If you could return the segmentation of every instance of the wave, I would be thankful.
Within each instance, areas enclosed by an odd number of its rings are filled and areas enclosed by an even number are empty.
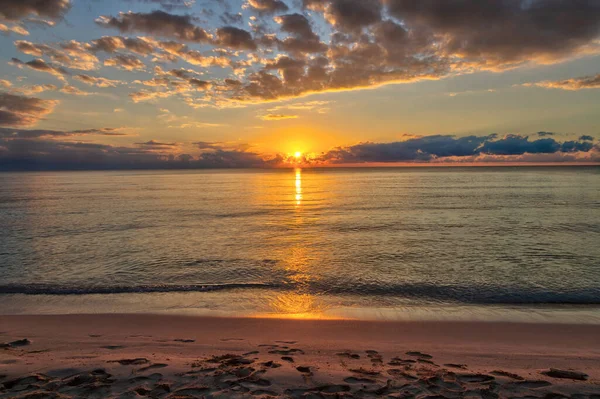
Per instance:
[[[272,283],[189,284],[157,284],[109,286],[82,286],[78,287],[43,284],[16,284],[0,285],[0,294],[49,295],[61,296],[74,295],[161,293],[212,292],[216,291],[260,289],[290,292],[295,291],[322,297],[333,296],[357,296],[368,300],[372,298],[405,299],[413,301],[417,304],[432,304],[515,305],[600,305],[600,288],[584,288],[566,291],[536,288],[514,287],[503,287],[454,285],[444,286],[422,283],[382,284],[353,282],[349,284],[337,284],[330,281],[322,280],[305,284],[299,284],[290,282]]]

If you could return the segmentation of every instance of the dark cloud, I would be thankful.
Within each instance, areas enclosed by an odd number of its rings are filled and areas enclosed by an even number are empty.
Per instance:
[[[178,144],[176,143],[171,143],[161,142],[154,140],[150,140],[145,142],[135,143],[135,144],[149,149],[156,150],[170,150],[173,148],[178,146]]]
[[[102,51],[108,53],[113,53],[118,50],[125,49],[140,55],[148,55],[154,52],[155,48],[149,41],[141,38],[132,38],[117,36],[105,36],[101,38],[94,40],[89,47],[90,52],[97,52]]]
[[[594,139],[594,137],[589,135],[583,135],[579,137],[579,140],[582,141],[593,141]]]
[[[118,17],[102,16],[95,21],[101,26],[109,28],[115,28],[124,33],[129,32],[141,32],[153,35],[178,39],[184,41],[200,43],[208,42],[210,38],[207,32],[193,23],[193,17],[190,15],[177,15],[158,10],[147,13],[121,12]]]
[[[552,136],[556,134],[552,132],[547,132],[541,131],[537,133],[538,136],[543,137]]]
[[[150,4],[157,4],[162,8],[168,11],[172,11],[178,9],[186,9],[191,7],[195,2],[195,0],[125,0],[130,3],[135,2]]]
[[[35,124],[46,115],[50,113],[56,105],[58,101],[50,100],[45,100],[37,98],[17,95],[6,93],[0,93],[0,126],[29,126]]]
[[[47,56],[54,62],[62,66],[78,69],[87,70],[95,69],[98,61],[95,55],[91,54],[84,45],[74,40],[60,44],[60,48],[55,48],[45,44],[38,44],[23,40],[18,40],[14,42],[16,47],[22,53],[38,57]]]
[[[103,88],[110,87],[115,87],[123,82],[121,82],[116,80],[112,80],[101,77],[96,77],[84,74],[74,75],[74,79],[78,80],[86,84]]]
[[[65,132],[44,130],[0,129],[0,170],[29,169],[141,169],[173,168],[266,168],[286,165],[286,157],[279,155],[267,156],[251,150],[250,146],[238,143],[202,142],[189,143],[201,151],[197,156],[181,152],[183,144],[152,140],[138,143],[133,147],[115,146],[85,142],[66,141],[79,135],[120,133],[121,129],[92,129]],[[600,150],[587,141],[574,141],[558,142],[552,139],[530,140],[527,136],[509,135],[502,137],[493,135],[458,137],[443,135],[413,138],[401,142],[387,143],[363,143],[352,146],[336,148],[313,159],[305,159],[313,165],[400,162],[441,162],[540,161],[600,161]]]
[[[248,0],[248,4],[254,9],[260,13],[264,13],[271,14],[278,12],[286,12],[289,8],[283,1],[277,0]]]
[[[573,54],[592,42],[600,34],[600,3],[596,0],[454,0],[441,1],[435,0],[386,0],[389,13],[415,32],[430,32],[446,53],[458,56],[474,64],[480,63],[492,67],[503,67],[528,60],[535,59],[545,62]]]
[[[26,67],[35,70],[51,74],[64,80],[64,75],[69,75],[70,73],[64,68],[50,63],[46,63],[43,59],[36,59],[26,62],[24,62],[17,58],[12,58],[11,61],[12,64],[20,68]]]
[[[131,147],[115,146],[103,144],[59,140],[55,139],[45,139],[43,134],[31,133],[32,138],[10,137],[3,136],[0,129],[0,170],[99,170],[132,169],[199,168],[261,168],[278,166],[284,159],[280,156],[265,158],[260,154],[242,149],[231,149],[218,143],[212,143],[207,151],[195,156],[184,153],[177,153],[177,143],[161,143],[153,140]]]
[[[363,143],[348,147],[338,148],[323,154],[319,160],[332,163],[362,163],[431,161],[443,158],[458,157],[473,157],[481,155],[515,156],[526,154],[546,154],[584,152],[590,152],[593,147],[591,143],[570,141],[562,143],[558,142],[553,139],[540,139],[531,141],[527,136],[510,135],[500,138],[496,135],[480,136],[457,137],[444,135],[437,135],[415,138],[400,142],[388,143]]]
[[[337,28],[344,31],[354,31],[373,24],[381,20],[382,6],[380,0],[330,0],[325,8],[325,15],[328,21]]]
[[[115,57],[106,59],[104,62],[104,65],[111,66],[130,71],[135,70],[141,70],[145,69],[145,64],[139,59],[133,55],[129,55],[117,54]]]
[[[235,14],[228,12],[224,12],[220,17],[221,21],[225,24],[229,25],[234,24],[242,24],[243,22],[243,16],[240,12]]]
[[[274,17],[275,21],[281,25],[280,30],[291,35],[290,36],[278,42],[281,50],[291,53],[315,53],[327,51],[327,46],[321,42],[319,36],[314,33],[308,19],[303,15],[296,13]]]
[[[218,29],[216,33],[217,39],[216,44],[226,47],[234,49],[253,50],[257,50],[257,45],[252,36],[248,31],[238,28],[231,26],[227,26]]]
[[[15,21],[32,15],[51,18],[61,18],[69,9],[71,5],[70,0],[2,0],[0,3],[0,18]]]
[[[89,135],[112,136],[127,136],[130,135],[117,128],[99,128],[65,131],[61,131],[40,129],[34,130],[28,129],[0,128],[0,138],[17,139],[38,139],[43,138],[47,139],[52,138],[60,138],[78,136]]]
[[[125,169],[165,167],[168,157],[143,148],[120,147],[102,144],[53,140],[9,139],[0,139],[0,170],[54,170]]]

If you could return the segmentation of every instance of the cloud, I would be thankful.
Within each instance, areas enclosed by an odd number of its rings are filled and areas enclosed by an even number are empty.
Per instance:
[[[173,147],[177,147],[179,145],[176,143],[171,143],[161,142],[153,140],[150,140],[145,142],[135,143],[137,145],[148,148],[152,148],[154,150],[169,150],[173,148]]]
[[[289,8],[283,1],[277,0],[248,0],[248,5],[252,8],[260,13],[271,14],[279,12],[286,12]]]
[[[544,63],[570,56],[586,50],[598,36],[600,25],[600,3],[594,0],[571,1],[561,0],[486,0],[449,0],[442,2],[435,0],[386,0],[390,15],[405,23],[408,29],[420,32],[430,32],[435,40],[442,45],[441,50],[450,55],[458,57],[484,68],[501,68],[532,60]]]
[[[12,83],[10,81],[2,79],[0,79],[0,86],[5,87],[3,88],[8,88],[12,86]]]
[[[208,142],[176,143],[151,140],[137,143],[132,147],[73,141],[77,136],[120,133],[119,128],[91,129],[76,131],[31,130],[0,128],[0,170],[56,169],[115,169],[200,168],[269,168],[289,165],[287,157],[280,154],[262,154],[253,150],[250,145],[237,142]],[[558,142],[552,139],[531,140],[527,137],[515,135],[499,136],[492,134],[485,136],[456,137],[443,135],[424,137],[414,137],[402,142],[386,143],[362,143],[352,146],[336,148],[320,155],[306,158],[305,163],[316,165],[399,162],[417,163],[518,162],[600,162],[600,148],[585,140]],[[182,150],[191,146],[196,148],[197,155],[187,153]]]
[[[104,61],[104,65],[109,66],[113,66],[125,70],[129,71],[138,70],[145,70],[145,64],[141,60],[136,57],[132,55],[127,55],[119,54],[112,58],[109,58]]]
[[[46,115],[52,112],[58,102],[53,100],[45,100],[37,98],[17,95],[6,93],[0,93],[0,126],[30,126],[35,124]]]
[[[69,9],[72,3],[68,0],[3,0],[0,9],[0,17],[12,21],[21,19],[33,15],[55,19],[63,17]]]
[[[295,119],[299,117],[298,115],[288,114],[283,114],[270,113],[263,115],[259,115],[258,118],[259,118],[266,121],[276,121],[290,119]]]
[[[96,77],[84,74],[74,75],[74,79],[78,80],[86,84],[103,88],[111,87],[115,87],[118,85],[124,83],[116,80],[111,80],[106,78],[100,77]]]
[[[537,133],[538,136],[543,137],[552,136],[556,134],[552,132],[550,132],[541,131]]]
[[[325,16],[329,23],[342,30],[350,31],[354,31],[373,24],[381,20],[382,6],[380,0],[330,0],[325,8]]]
[[[314,33],[308,19],[303,15],[295,13],[275,17],[274,20],[281,25],[280,30],[291,35],[291,36],[284,39],[278,42],[279,48],[285,51],[293,54],[302,53],[317,53],[327,51],[327,45],[321,42],[319,36]]]
[[[67,70],[62,67],[55,65],[51,63],[47,63],[41,59],[36,59],[26,62],[24,62],[17,58],[11,58],[11,64],[17,66],[18,68],[22,68],[26,67],[37,71],[51,74],[64,81],[64,75],[68,75],[70,74]]]
[[[117,28],[121,33],[132,32],[141,32],[153,35],[177,39],[189,42],[204,43],[208,42],[210,38],[206,31],[192,23],[193,19],[191,15],[175,15],[160,10],[156,10],[149,13],[120,12],[118,17],[101,16],[95,21],[101,26],[108,28]]]
[[[530,140],[528,136],[509,135],[499,138],[494,134],[486,136],[477,136],[457,137],[445,135],[428,136],[410,139],[405,141],[390,143],[363,143],[352,146],[336,148],[322,155],[318,161],[337,164],[358,163],[413,162],[425,162],[438,161],[445,158],[451,158],[476,157],[481,155],[500,156],[520,156],[526,154],[547,154],[589,152],[594,148],[591,143],[583,141],[574,141],[558,142],[553,139],[544,139]]]
[[[217,38],[216,43],[222,46],[234,49],[249,50],[255,50],[257,47],[257,45],[248,31],[231,26],[226,26],[217,30],[216,34]]]
[[[183,61],[212,76],[195,77],[198,81],[171,82],[161,86],[165,91],[137,91],[129,95],[135,101],[163,97],[198,89],[204,93],[180,95],[180,99],[195,107],[210,106],[219,108],[289,99],[317,93],[373,88],[385,85],[438,79],[485,70],[500,71],[527,65],[556,63],[584,55],[600,54],[600,3],[595,0],[568,1],[564,0],[446,0],[309,0],[286,2],[275,0],[246,0],[238,11],[233,9],[233,3],[221,1],[216,4],[229,25],[217,28],[217,11],[210,9],[196,16],[191,9],[181,16],[171,12],[176,9],[187,9],[191,3],[183,0],[130,0],[167,9],[148,12],[129,11],[98,17],[98,25],[125,33],[145,34],[143,37],[107,36],[85,43],[71,41],[50,45],[19,41],[17,49],[38,58],[48,57],[49,61],[35,61],[30,67],[60,76],[72,68],[91,70],[100,67],[100,52],[111,54],[103,63],[134,72],[152,64],[162,66]],[[598,75],[559,82],[542,82],[536,85],[574,90],[598,87]],[[246,16],[248,11],[255,11],[263,16],[251,15],[250,30],[241,29],[240,16]],[[166,79],[147,79],[145,85],[165,83]],[[287,4],[296,6],[302,4],[307,10],[292,11]]]
[[[155,48],[150,40],[146,40],[143,38],[133,38],[117,36],[105,36],[101,38],[94,40],[89,47],[90,51],[95,52],[102,51],[108,53],[113,53],[117,50],[122,49],[126,49],[136,54],[145,56],[154,53]]]
[[[73,135],[68,132],[48,131],[17,131],[15,136],[14,128],[5,132],[0,128],[0,170],[88,170],[188,168],[264,168],[278,166],[284,159],[280,156],[265,157],[261,154],[251,151],[242,145],[233,146],[226,143],[212,143],[209,148],[196,142],[198,148],[202,147],[205,151],[197,155],[181,153],[176,143],[163,143],[152,140],[138,144],[134,147],[116,146],[104,144],[61,140],[61,137],[69,138]]]
[[[28,31],[20,25],[16,25],[8,26],[4,24],[0,23],[0,32],[7,34],[10,32],[25,36],[29,35],[29,31]]]
[[[8,128],[0,128],[0,138],[7,139],[41,139],[60,138],[81,136],[88,135],[113,136],[129,136],[130,134],[126,133],[123,128],[96,128],[79,130],[65,131],[49,130],[39,129],[35,130]]]
[[[22,95],[29,96],[46,91],[53,91],[58,89],[57,85],[49,84],[42,84],[38,85],[34,85],[19,87],[14,87],[11,91],[11,93],[17,93]]]
[[[535,86],[552,89],[560,89],[574,91],[585,89],[600,89],[600,74],[596,74],[598,75],[578,78],[574,78],[565,80],[555,81],[546,81],[535,83],[530,83],[524,85],[526,86]]]
[[[191,7],[195,4],[196,0],[125,0],[131,2],[138,2],[148,4],[158,4],[162,8],[168,11],[172,11],[178,9],[186,9]]]
[[[87,96],[97,94],[97,93],[83,91],[76,87],[71,85],[64,85],[60,90],[60,92],[67,94],[82,96]]]
[[[593,141],[594,139],[594,137],[589,135],[583,135],[579,137],[579,140],[582,141]]]

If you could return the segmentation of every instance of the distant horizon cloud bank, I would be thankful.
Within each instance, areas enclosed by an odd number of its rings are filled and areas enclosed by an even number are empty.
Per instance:
[[[76,140],[88,136],[116,136],[128,134],[120,129],[108,128],[65,131],[0,128],[0,170],[97,169],[148,169],[181,168],[187,169],[309,167],[406,163],[411,164],[523,163],[600,163],[600,145],[591,135],[581,135],[578,140],[558,141],[553,132],[539,132],[533,137],[515,134],[456,137],[452,135],[440,135],[413,137],[400,141],[383,143],[369,142],[337,147],[323,153],[311,154],[271,154],[257,153],[249,144],[210,142],[194,142],[186,143],[164,142],[153,140],[138,142],[131,146],[117,146]]]

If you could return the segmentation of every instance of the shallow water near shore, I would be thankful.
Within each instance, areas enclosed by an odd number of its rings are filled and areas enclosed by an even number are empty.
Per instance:
[[[171,171],[0,173],[0,313],[101,313],[110,312],[207,314],[272,317],[391,319],[477,319],[600,323],[600,168],[596,167],[506,167],[498,168],[408,168],[251,171]]]

